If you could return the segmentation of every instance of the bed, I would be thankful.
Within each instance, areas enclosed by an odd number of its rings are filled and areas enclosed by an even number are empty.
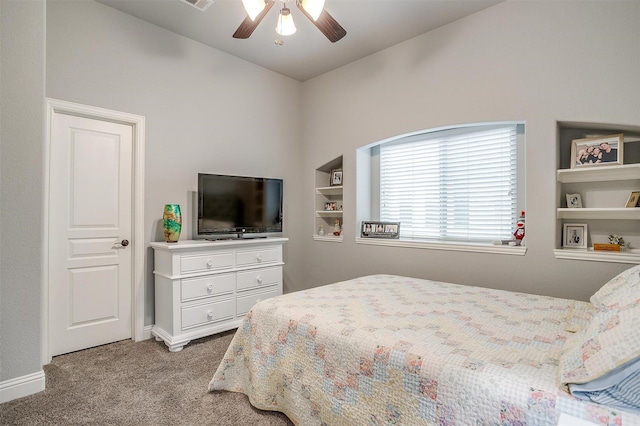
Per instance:
[[[389,275],[372,275],[268,299],[256,304],[238,329],[208,388],[212,391],[231,391],[245,393],[254,407],[283,412],[297,425],[556,425],[561,414],[603,425],[640,425],[640,412],[637,408],[640,386],[640,361],[640,267],[632,268],[610,281],[587,302],[548,297]],[[592,390],[572,391],[571,386],[588,386],[630,369],[625,378],[632,383],[601,404]]]

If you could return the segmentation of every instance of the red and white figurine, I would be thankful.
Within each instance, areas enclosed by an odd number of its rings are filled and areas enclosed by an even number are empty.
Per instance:
[[[513,234],[514,238],[515,238],[515,242],[517,246],[523,245],[525,234],[525,212],[521,211],[520,215],[517,222],[516,229]]]

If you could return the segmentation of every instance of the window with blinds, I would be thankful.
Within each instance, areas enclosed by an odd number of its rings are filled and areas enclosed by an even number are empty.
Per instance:
[[[480,243],[511,238],[517,218],[517,125],[478,126],[440,132],[415,135],[380,145],[380,220],[400,222],[400,239],[406,239]]]

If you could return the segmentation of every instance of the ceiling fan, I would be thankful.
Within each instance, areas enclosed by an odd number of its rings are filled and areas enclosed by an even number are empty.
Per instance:
[[[243,21],[233,35],[234,38],[243,39],[248,39],[276,2],[278,1],[283,4],[279,12],[276,30],[277,33],[284,36],[293,34],[296,30],[289,8],[286,8],[288,0],[242,0],[248,15]],[[292,0],[303,14],[333,43],[343,38],[346,34],[346,30],[328,13],[324,7],[324,0]]]

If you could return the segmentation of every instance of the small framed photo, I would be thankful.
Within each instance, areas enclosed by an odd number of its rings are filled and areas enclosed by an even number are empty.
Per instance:
[[[327,211],[338,211],[338,207],[336,202],[325,202],[324,206],[324,210]]]
[[[579,139],[572,140],[571,147],[571,168],[587,167],[590,166],[623,164],[623,155],[624,139],[623,134],[613,134],[615,135],[602,136]]]
[[[366,221],[362,221],[361,236],[364,238],[382,238],[399,239],[399,232],[400,222],[388,222]]]
[[[583,207],[582,202],[581,195],[579,194],[566,194],[566,200],[568,209],[569,208],[581,208]]]
[[[330,186],[339,186],[343,185],[343,173],[342,169],[332,169],[330,173]]]
[[[638,206],[640,199],[640,191],[635,191],[630,194],[625,207],[631,208],[635,207],[639,207]]]
[[[587,249],[587,224],[564,224],[563,233],[563,248],[576,248]]]

